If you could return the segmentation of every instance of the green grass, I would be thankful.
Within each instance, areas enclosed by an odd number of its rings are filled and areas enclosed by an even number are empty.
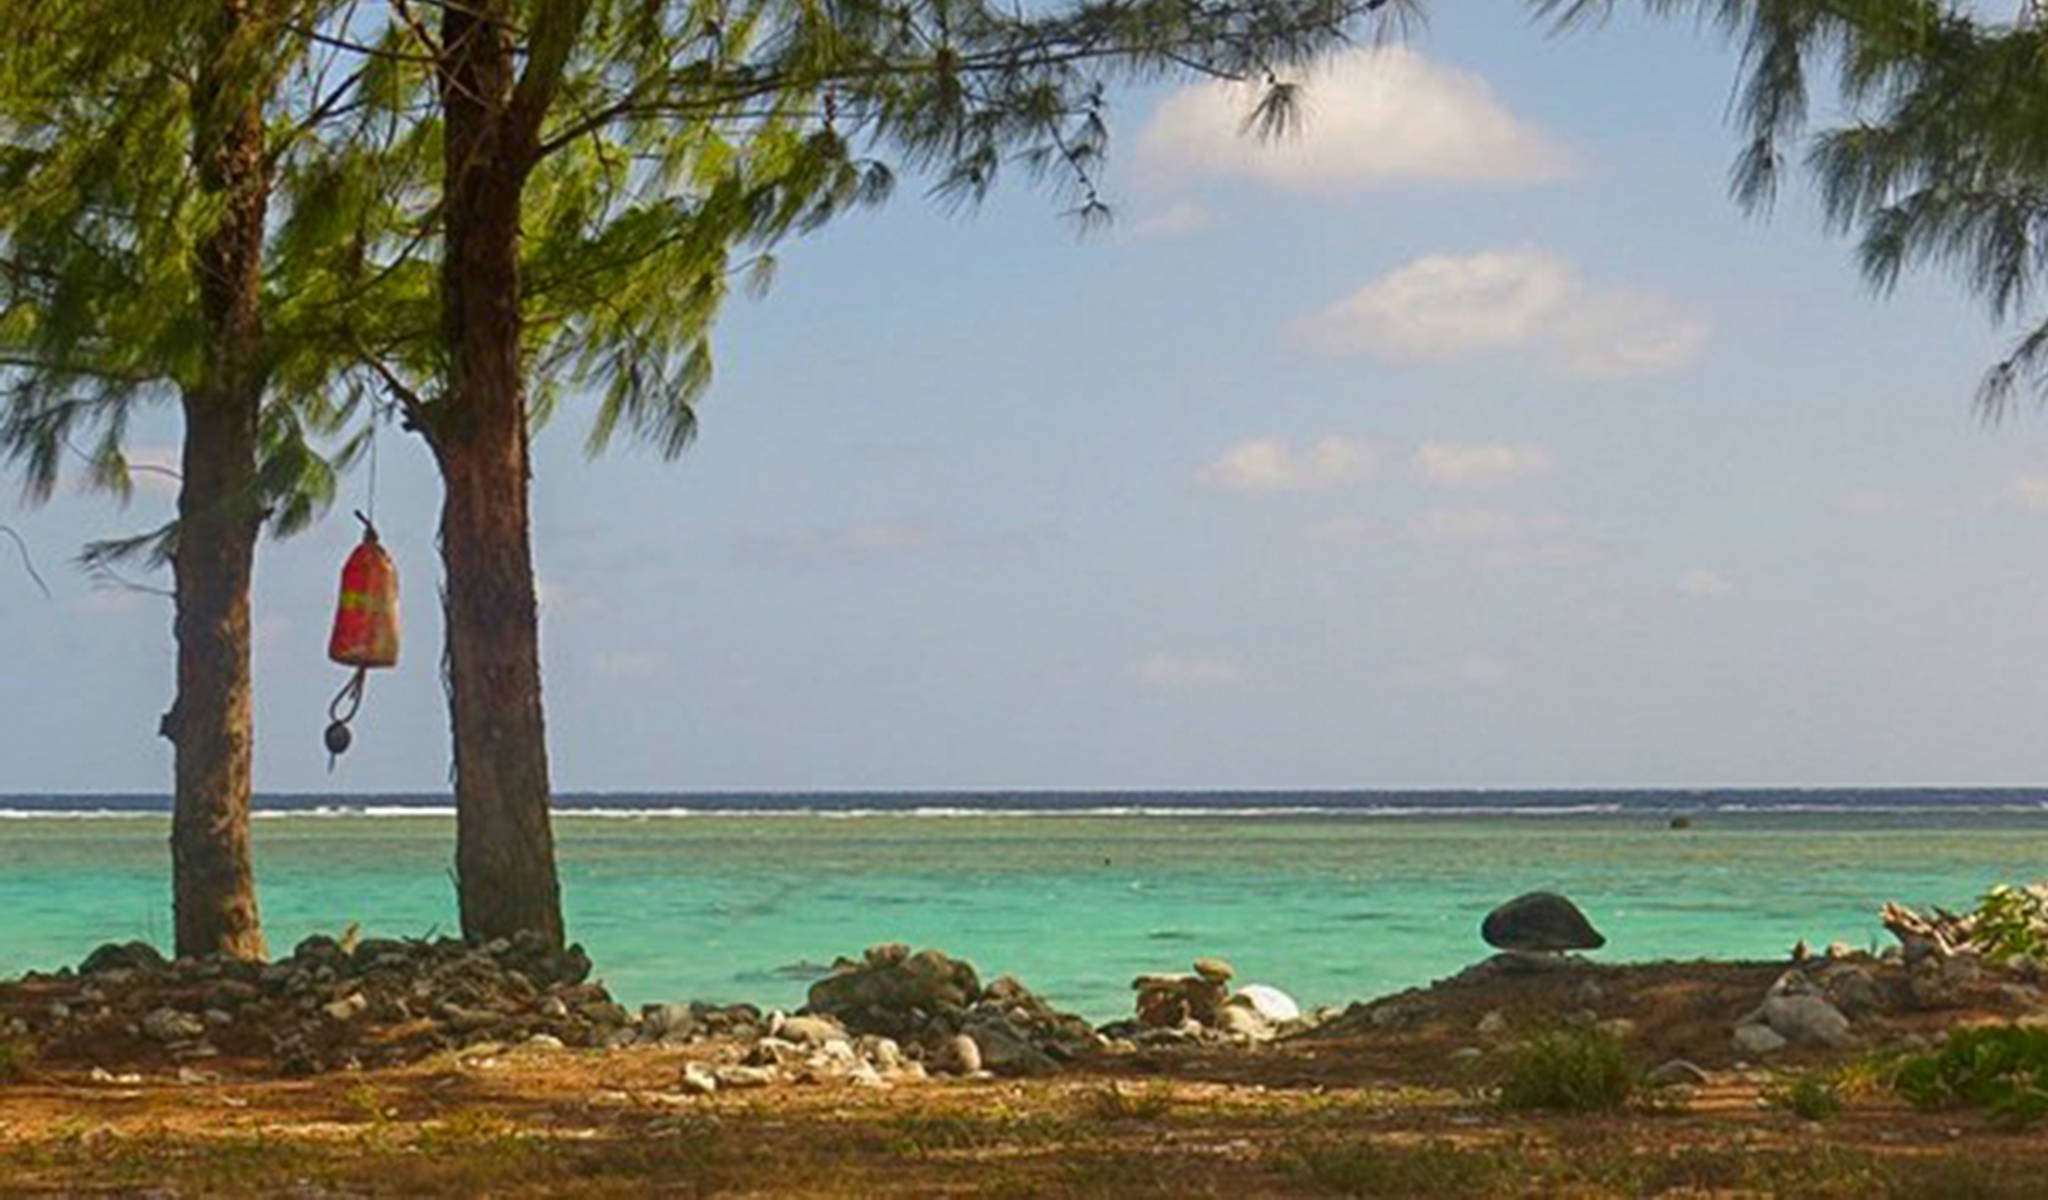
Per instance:
[[[1509,1181],[1526,1177],[1526,1165],[1519,1169],[1511,1156],[1497,1149],[1463,1149],[1439,1142],[1396,1148],[1361,1140],[1311,1146],[1298,1151],[1286,1164],[1290,1172],[1321,1193],[1351,1197],[1453,1197],[1497,1194]]]
[[[1498,1087],[1498,1104],[1511,1111],[1608,1112],[1624,1108],[1635,1090],[1636,1077],[1619,1040],[1598,1030],[1542,1032],[1509,1047],[1505,1074]]]
[[[17,1041],[0,1041],[0,1084],[23,1082],[30,1077],[36,1057],[35,1048],[31,1044]]]
[[[1898,1094],[1921,1109],[1980,1108],[2000,1122],[2015,1126],[2029,1125],[2048,1115],[2048,1029],[2006,1025],[1953,1030],[1939,1050],[1900,1059],[1892,1083]]]
[[[1816,1073],[1804,1073],[1764,1092],[1764,1099],[1773,1106],[1783,1109],[1804,1120],[1825,1121],[1837,1115],[1843,1106],[1839,1085],[1832,1079]]]

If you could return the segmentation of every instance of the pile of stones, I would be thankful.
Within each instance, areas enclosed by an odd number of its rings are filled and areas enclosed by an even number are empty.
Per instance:
[[[1236,976],[1232,965],[1219,959],[1204,956],[1193,961],[1191,975],[1141,975],[1131,983],[1136,995],[1136,1020],[1104,1027],[1104,1035],[1142,1045],[1229,1041],[1242,1042],[1265,1041],[1306,1026],[1307,1022],[1297,1004],[1284,993],[1265,985],[1251,984],[1233,992],[1230,981]]]
[[[900,942],[870,947],[860,960],[838,959],[832,974],[812,985],[800,1018],[827,1018],[850,1038],[888,1039],[906,1059],[933,1068],[969,1074],[984,1070],[1007,1076],[1042,1074],[1101,1051],[1105,1043],[1084,1018],[1054,1008],[1013,977],[1003,976],[984,986],[972,964],[930,948],[915,952]]]
[[[615,1045],[632,1038],[631,1017],[599,983],[587,982],[591,963],[580,947],[554,949],[543,936],[525,935],[474,946],[457,939],[357,939],[351,934],[339,940],[319,934],[301,941],[289,957],[265,964],[220,957],[166,960],[148,943],[105,944],[73,970],[30,974],[0,989],[0,1033],[31,1042],[47,1058],[93,1062],[159,1057],[182,1063],[218,1058],[261,1061],[286,1074],[408,1062],[445,1049],[525,1042],[571,1046]]]

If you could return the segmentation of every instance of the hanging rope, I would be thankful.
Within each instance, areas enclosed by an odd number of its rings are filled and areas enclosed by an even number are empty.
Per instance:
[[[361,705],[367,677],[367,669],[359,667],[332,700],[329,707],[330,724],[325,731],[324,740],[330,756],[328,767],[331,774],[339,756],[349,748],[353,738],[348,725],[355,717]]]

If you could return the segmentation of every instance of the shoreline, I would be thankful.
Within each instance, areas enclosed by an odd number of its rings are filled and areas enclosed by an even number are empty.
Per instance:
[[[354,1194],[615,1194],[653,1190],[703,1195],[1286,1196],[1567,1194],[1617,1198],[1686,1188],[1788,1195],[1933,1197],[1967,1179],[1980,1195],[2028,1196],[2048,1169],[2048,1142],[2013,1137],[1981,1112],[1918,1112],[1871,1072],[1887,1055],[1927,1051],[1950,1027],[2048,1020],[2048,994],[2006,971],[1919,971],[1905,956],[1838,952],[1797,961],[1614,963],[1561,959],[1534,970],[1493,957],[1431,985],[1374,998],[1264,1038],[1178,1024],[1090,1031],[1105,1042],[1060,1059],[1048,1055],[1078,1033],[1012,980],[966,980],[948,958],[884,945],[837,964],[820,1013],[800,1018],[671,1004],[625,1014],[579,980],[590,964],[519,946],[418,948],[365,938],[313,940],[267,968],[157,967],[116,947],[86,972],[0,984],[0,1027],[53,1004],[51,988],[91,988],[116,1008],[134,988],[146,1030],[55,1045],[43,1056],[0,1054],[0,1191],[174,1188],[219,1195],[334,1188]],[[1607,1039],[1636,1083],[1613,1107],[1571,1112],[1517,1109],[1502,1097],[1524,1047],[1543,1037]],[[909,1012],[895,988],[910,977],[971,999],[964,1025],[994,1052],[1017,1032],[1007,1058],[957,1062],[910,1026],[900,1041],[873,1030]],[[1854,1014],[1845,1040],[1795,1040],[1756,1055],[1731,1040],[1775,994],[1828,998]],[[350,1034],[356,1051],[311,1070],[241,1049],[287,1042],[224,1039],[262,1010],[293,1027]],[[1154,981],[1160,995],[1232,990],[1228,965],[1199,959],[1194,973]],[[579,1047],[549,1032],[508,1036],[556,1012],[561,1032],[607,1024],[632,1034]],[[193,1007],[240,995],[251,1008],[182,1024],[160,1013],[180,994]],[[409,1019],[381,1007],[428,978],[443,996]],[[1801,1086],[1823,1087],[1839,1112],[1806,1117],[1787,1099]],[[358,1058],[430,1032],[386,1064]],[[476,999],[517,972],[539,991],[504,985],[498,1002]]]

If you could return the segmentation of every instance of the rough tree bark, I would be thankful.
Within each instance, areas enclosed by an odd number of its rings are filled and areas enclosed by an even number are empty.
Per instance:
[[[445,488],[440,535],[445,578],[446,670],[454,747],[458,891],[464,936],[484,940],[534,930],[559,947],[563,928],[549,812],[550,789],[541,696],[537,611],[530,540],[528,429],[523,373],[519,223],[521,192],[534,160],[533,126],[515,106],[515,58],[498,3],[444,7],[440,88],[444,112],[444,254],[440,284],[447,376],[429,433]]]
[[[244,4],[227,3],[194,91],[194,156],[201,185],[220,202],[216,223],[197,246],[197,273],[208,337],[202,378],[181,397],[185,422],[177,536],[174,552],[178,695],[162,729],[174,744],[175,788],[172,845],[175,949],[181,957],[220,953],[253,960],[266,954],[255,893],[250,840],[252,720],[250,654],[250,587],[261,516],[255,492],[258,421],[265,380],[262,358],[261,267],[269,184],[260,100],[224,101],[233,89],[248,91],[232,50],[249,17]]]

